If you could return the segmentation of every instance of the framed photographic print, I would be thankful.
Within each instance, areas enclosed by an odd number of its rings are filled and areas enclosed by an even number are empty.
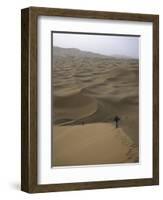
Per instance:
[[[159,19],[159,15],[108,12],[49,8],[30,7],[21,10],[21,34],[22,86],[21,91],[22,95],[21,150],[21,189],[28,193],[107,188],[136,186],[159,185],[159,179]]]

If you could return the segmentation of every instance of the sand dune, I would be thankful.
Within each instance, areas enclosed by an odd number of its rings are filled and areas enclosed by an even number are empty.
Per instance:
[[[137,159],[138,161],[139,133],[139,67],[139,61],[136,59],[105,56],[88,52],[81,51],[77,49],[63,49],[58,47],[54,47],[53,52],[53,106],[53,124],[55,128],[54,135],[54,139],[56,139],[53,144],[55,151],[53,152],[59,163],[64,165],[73,163],[77,160],[77,164],[84,162],[97,163],[101,161],[105,163],[124,162],[133,161],[124,156],[129,147],[125,147],[126,151],[121,154],[120,150],[116,151],[115,160],[111,159],[116,146],[117,145],[121,145],[117,148],[124,148],[124,146],[119,144],[121,140],[113,146],[110,142],[116,139],[115,135],[125,135],[130,139],[137,150]],[[119,116],[120,120],[119,125],[121,129],[115,130],[110,127],[114,122],[113,120],[115,116]],[[74,151],[80,153],[77,159],[77,153],[71,157],[69,154]],[[91,151],[89,153],[89,145],[91,145],[95,152]],[[124,159],[120,160],[119,156],[117,160],[118,153]],[[87,154],[87,160],[84,160],[84,155]],[[83,145],[87,150],[82,149]],[[87,132],[86,128],[88,128],[89,132]],[[70,157],[75,159],[69,159]],[[92,133],[93,135],[88,135]]]
[[[94,124],[81,125],[67,126],[55,126],[53,134],[53,144],[54,142],[53,151],[54,151],[53,156],[52,165],[59,166],[69,166],[82,165],[101,164],[122,163],[137,162],[138,160],[137,153],[138,155],[138,150],[132,141],[124,132],[121,128],[116,128],[112,125],[107,123],[96,123]]]
[[[81,119],[81,118],[89,116],[96,112],[97,108],[97,100],[92,97],[83,95],[79,93],[72,94],[65,96],[55,96],[54,101],[54,115],[59,117],[56,118],[59,119],[69,119],[74,120]]]

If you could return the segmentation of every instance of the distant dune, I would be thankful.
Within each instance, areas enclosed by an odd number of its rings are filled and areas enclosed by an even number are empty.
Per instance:
[[[100,123],[103,124],[113,124],[113,120],[116,115],[121,118],[119,125],[121,129],[130,139],[138,150],[139,143],[139,95],[138,97],[139,89],[139,61],[136,59],[115,57],[102,55],[89,52],[82,51],[78,49],[66,49],[57,47],[53,47],[53,78],[52,76],[53,83],[53,123],[56,136],[59,137],[58,132],[62,132],[63,128],[66,128],[63,135],[71,135],[70,127],[76,127],[76,131],[83,133],[81,124],[87,125],[91,124],[92,126]],[[98,141],[103,133],[102,129],[97,137]],[[66,142],[68,136],[65,136],[65,142],[63,137],[62,140],[62,144]],[[60,155],[57,150],[55,156]],[[89,131],[95,131],[92,127]],[[75,145],[73,141],[71,145]],[[96,160],[100,159],[100,155]],[[113,130],[109,128],[108,131]],[[137,152],[137,158],[138,156],[138,151]]]
[[[61,119],[75,119],[75,120],[84,118],[93,114],[97,111],[97,103],[96,99],[90,96],[85,96],[78,92],[78,93],[66,95],[67,96],[56,96],[55,99],[55,115],[56,115],[58,120]]]

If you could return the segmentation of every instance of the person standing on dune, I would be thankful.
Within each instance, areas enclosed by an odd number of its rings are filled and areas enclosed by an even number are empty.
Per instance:
[[[119,120],[120,122],[120,117],[116,116],[115,116],[114,120],[116,124],[116,128],[120,127],[118,125]]]

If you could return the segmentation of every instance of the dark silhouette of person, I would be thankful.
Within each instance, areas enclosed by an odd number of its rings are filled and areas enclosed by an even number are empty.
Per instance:
[[[82,121],[82,125],[84,125],[84,121]]]
[[[118,122],[120,121],[120,117],[116,116],[115,116],[114,120],[116,124],[116,128],[118,128]]]

